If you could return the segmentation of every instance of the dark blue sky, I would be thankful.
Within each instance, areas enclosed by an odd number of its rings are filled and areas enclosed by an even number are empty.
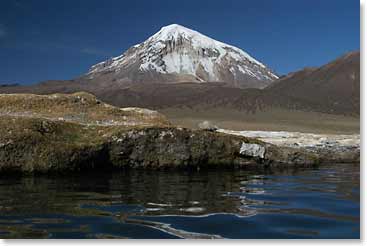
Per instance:
[[[141,42],[156,32],[163,26],[174,23],[183,25],[213,38],[239,47],[280,74],[284,74],[308,66],[322,65],[346,52],[359,49],[359,15],[359,0],[204,0],[187,0],[183,1],[165,0],[104,1],[98,0],[65,0],[59,1],[43,0],[0,0],[0,83],[21,83],[26,84],[51,79],[70,79],[86,72],[90,66],[109,57],[118,55],[134,44]]]

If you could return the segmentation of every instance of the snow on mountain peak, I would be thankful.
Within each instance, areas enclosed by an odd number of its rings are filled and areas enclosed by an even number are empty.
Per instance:
[[[218,41],[211,38],[198,32],[185,27],[178,24],[170,24],[172,25],[165,26],[160,29],[160,31],[153,35],[150,39],[160,41],[176,40],[181,37],[191,41],[194,48],[199,49],[201,48],[216,49],[223,55],[225,48],[229,48],[236,52],[245,57],[252,62],[264,67],[266,66],[255,59],[245,52],[238,48]]]
[[[157,39],[164,41],[162,40],[174,39],[178,37],[176,36],[183,35],[192,36],[200,34],[197,32],[180,25],[176,24],[170,24],[172,25],[165,26],[160,29],[160,31],[153,35],[152,38],[159,38]]]
[[[251,80],[263,81],[269,83],[278,78],[264,65],[245,52],[238,48],[215,40],[198,32],[177,24],[172,24],[162,28],[152,36],[142,43],[135,45],[121,55],[104,62],[92,66],[88,74],[92,74],[104,71],[113,71],[118,72],[132,66],[130,64],[137,64],[140,72],[193,76],[196,81],[228,81],[226,80],[239,81],[248,78]]]

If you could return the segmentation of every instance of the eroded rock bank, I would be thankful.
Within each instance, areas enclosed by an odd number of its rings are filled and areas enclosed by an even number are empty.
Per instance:
[[[164,127],[138,127],[130,128],[114,126],[85,125],[74,123],[35,118],[11,117],[1,117],[0,126],[3,132],[0,137],[0,171],[14,170],[30,172],[37,171],[71,171],[95,169],[122,168],[132,167],[139,168],[222,167],[237,167],[280,165],[315,165],[325,160],[318,155],[298,149],[287,147],[279,147],[256,139],[200,130],[193,130],[168,126]]]
[[[63,95],[59,94],[47,96],[21,95],[8,95],[0,97],[0,171],[45,172],[78,171],[96,169],[123,168],[159,168],[238,167],[278,165],[282,166],[295,165],[313,165],[328,161],[329,157],[301,149],[287,146],[282,147],[253,138],[203,130],[193,130],[172,126],[159,112],[135,108],[122,109],[111,106],[99,101],[91,95],[86,93],[78,93],[70,95]]]
[[[222,133],[259,139],[264,142],[273,144],[281,148],[289,147],[316,155],[320,162],[359,162],[360,158],[360,135],[358,134],[343,135],[327,134],[319,134],[295,132],[275,131],[237,131],[221,129],[216,130]]]

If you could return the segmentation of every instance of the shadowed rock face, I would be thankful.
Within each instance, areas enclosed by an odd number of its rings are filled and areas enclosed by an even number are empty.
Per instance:
[[[13,170],[30,172],[35,171],[68,171],[87,170],[97,168],[153,168],[227,166],[225,167],[268,165],[276,164],[285,165],[312,165],[319,162],[320,156],[299,149],[281,148],[260,141],[255,139],[203,130],[195,130],[173,127],[159,113],[143,109],[121,109],[96,101],[95,97],[86,93],[78,93],[70,95],[63,95],[59,94],[46,96],[24,95],[4,95],[0,97],[0,108],[2,113],[0,117],[0,171],[8,171]],[[82,119],[77,115],[81,112],[85,112]],[[70,118],[65,120],[66,113]]]

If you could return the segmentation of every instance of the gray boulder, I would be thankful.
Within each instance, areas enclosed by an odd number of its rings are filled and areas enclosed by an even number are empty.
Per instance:
[[[219,128],[211,122],[209,121],[204,121],[198,124],[199,129],[206,130],[206,131],[210,131],[214,132],[218,130]]]

